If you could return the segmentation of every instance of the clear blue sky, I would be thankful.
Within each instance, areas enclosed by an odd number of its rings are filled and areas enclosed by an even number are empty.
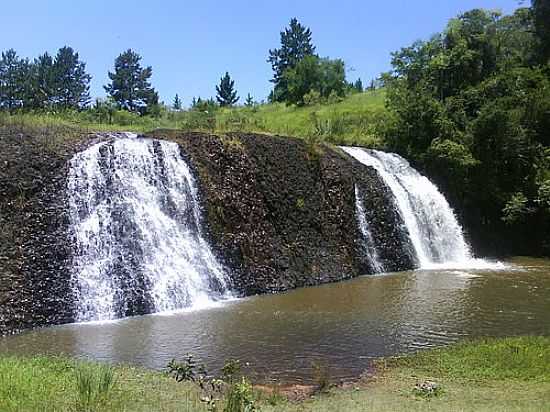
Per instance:
[[[70,45],[79,52],[93,78],[91,90],[92,96],[104,96],[103,86],[107,81],[107,71],[112,69],[114,57],[130,47],[142,55],[144,64],[153,66],[153,83],[164,101],[171,102],[175,93],[179,93],[187,106],[193,96],[214,96],[214,86],[226,70],[232,74],[241,97],[249,92],[258,100],[266,98],[270,89],[271,67],[266,61],[268,49],[278,47],[280,32],[293,16],[312,29],[314,42],[320,55],[341,58],[346,62],[350,81],[360,77],[366,81],[389,69],[390,52],[442,30],[449,18],[475,7],[498,9],[510,14],[518,5],[518,0],[407,0],[387,1],[335,0],[224,1],[202,0],[159,0],[155,1],[123,0],[21,0],[3,2],[0,30],[0,49],[14,48],[22,57],[33,57],[47,50],[53,54],[59,47]]]

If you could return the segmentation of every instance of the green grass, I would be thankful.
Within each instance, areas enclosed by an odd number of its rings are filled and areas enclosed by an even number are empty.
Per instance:
[[[447,348],[420,352],[416,355],[378,360],[376,376],[343,389],[334,389],[303,402],[295,403],[284,400],[278,394],[271,396],[264,395],[257,403],[259,410],[287,412],[296,411],[497,411],[550,411],[550,337],[521,337],[505,339],[490,339],[463,343]],[[200,390],[191,383],[179,383],[161,373],[123,366],[111,368],[99,364],[76,361],[58,357],[42,357],[28,358],[0,357],[0,411],[206,411],[206,405],[200,401]],[[418,396],[414,390],[416,384],[427,380],[436,381],[442,389],[439,395],[428,398]]]
[[[229,131],[242,130],[308,138],[316,137],[320,140],[341,144],[361,144],[371,146],[381,144],[375,133],[376,125],[383,119],[386,112],[384,104],[385,94],[384,90],[377,90],[350,95],[338,103],[301,107],[289,106],[281,103],[262,105],[254,109],[245,108],[229,109],[221,109],[217,117],[217,129],[221,131]]]
[[[292,136],[339,144],[360,144],[366,146],[378,146],[382,143],[376,136],[377,125],[383,121],[386,112],[384,107],[385,93],[383,89],[350,95],[336,103],[302,107],[290,106],[281,103],[259,105],[253,108],[239,107],[218,109],[211,113],[193,111],[173,112],[164,112],[157,118],[146,116],[142,117],[122,111],[115,112],[110,118],[98,118],[92,111],[52,113],[45,114],[37,113],[0,113],[0,126],[19,127],[29,129],[40,129],[51,130],[60,128],[82,132],[128,131],[144,133],[157,129],[174,129],[190,131],[202,131],[223,133],[230,132],[252,132]]]
[[[156,411],[160,410],[173,411],[201,411],[205,410],[199,399],[199,392],[194,386],[184,383],[179,383],[163,374],[125,366],[118,366],[112,369],[100,364],[76,361],[60,357],[42,357],[26,358],[4,357],[0,359],[0,411],[142,411]]]

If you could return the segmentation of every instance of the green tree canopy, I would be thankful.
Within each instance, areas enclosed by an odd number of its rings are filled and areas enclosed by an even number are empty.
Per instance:
[[[284,29],[280,34],[280,48],[269,50],[269,54],[268,61],[271,65],[274,73],[272,81],[274,84],[274,88],[271,100],[276,101],[286,101],[288,96],[288,90],[285,80],[285,72],[289,69],[295,68],[300,61],[307,57],[315,54],[315,47],[312,43],[312,34],[310,29],[300,24],[296,18],[291,19],[289,27]]]
[[[114,72],[109,72],[108,75],[111,81],[108,85],[104,86],[106,91],[117,103],[119,108],[133,112],[142,114],[146,114],[153,106],[158,104],[158,94],[151,85],[149,80],[152,75],[152,67],[150,66],[143,68],[140,63],[141,59],[140,55],[130,49],[119,55],[115,60]]]
[[[543,212],[541,197],[550,174],[549,146],[550,142],[550,67],[535,65],[540,45],[539,32],[534,30],[536,11],[521,7],[509,16],[478,9],[467,12],[450,21],[445,30],[424,41],[419,41],[393,54],[392,62],[393,70],[384,77],[390,114],[382,127],[390,148],[403,154],[434,177],[443,186],[450,198],[460,203],[460,209],[466,211],[475,204],[474,214],[489,227],[484,231],[495,230],[502,222],[510,225],[531,223],[541,227],[550,228],[550,216]]]
[[[23,106],[23,103],[25,99],[25,85],[24,83],[28,65],[27,61],[20,59],[14,49],[10,49],[2,53],[0,61],[0,107],[10,110],[10,111]]]
[[[287,88],[287,102],[299,105],[303,105],[306,94],[313,92],[317,92],[321,98],[326,99],[331,95],[343,96],[346,88],[345,73],[345,66],[343,61],[338,59],[334,60],[326,58],[321,58],[312,55],[304,58],[293,68],[287,69],[284,73],[282,78]]]
[[[216,98],[220,106],[231,106],[238,102],[239,98],[235,89],[235,82],[231,78],[227,71],[224,76],[220,79],[220,83],[216,86],[216,90],[217,94]]]
[[[52,107],[55,103],[56,88],[58,82],[54,68],[54,59],[46,52],[35,59],[32,65],[32,69],[31,88],[32,92],[30,97],[31,107],[35,109]]]
[[[91,76],[85,72],[85,63],[79,60],[79,55],[70,47],[66,46],[58,50],[53,63],[53,72],[55,88],[54,95],[55,104],[59,107],[65,109],[69,108],[78,109],[88,105],[90,100],[89,87]],[[41,68],[48,70],[47,64],[49,63],[46,56],[45,65]],[[43,73],[47,76],[51,76],[52,74]]]
[[[173,104],[172,107],[174,110],[178,111],[182,110],[182,103],[181,99],[180,99],[178,94],[176,94],[174,98]]]
[[[538,38],[540,50],[539,51],[540,61],[543,63],[550,63],[550,0],[532,0],[532,4],[534,16],[536,34]]]

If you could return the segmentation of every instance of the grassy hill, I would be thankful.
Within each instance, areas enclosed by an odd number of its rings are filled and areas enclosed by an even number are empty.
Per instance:
[[[359,144],[367,146],[378,146],[382,143],[376,136],[376,125],[385,118],[386,112],[384,104],[385,98],[384,89],[350,95],[338,102],[301,107],[290,106],[280,103],[259,105],[252,107],[219,108],[210,112],[204,112],[193,110],[178,112],[164,111],[157,117],[142,117],[123,111],[118,111],[108,114],[97,113],[92,109],[81,112],[41,113],[0,113],[0,126],[15,126],[57,129],[62,128],[77,128],[82,131],[123,131],[146,132],[159,128],[168,129],[178,129],[188,131],[205,131],[221,133],[235,131],[285,135],[299,137],[338,144]]]

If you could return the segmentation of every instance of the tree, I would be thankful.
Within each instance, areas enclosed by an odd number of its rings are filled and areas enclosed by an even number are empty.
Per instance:
[[[363,84],[361,78],[358,78],[354,84],[353,87],[357,92],[362,93],[364,90]]]
[[[273,95],[271,97],[270,101],[287,101],[287,94],[288,90],[285,81],[284,74],[287,70],[295,68],[300,61],[307,57],[315,54],[315,47],[312,43],[312,34],[310,29],[300,24],[296,18],[290,20],[290,26],[280,33],[281,48],[277,49],[269,50],[269,56],[267,61],[271,64],[274,75],[271,81],[274,85]]]
[[[32,93],[30,100],[30,104],[32,108],[46,108],[51,106],[55,103],[56,87],[57,83],[56,74],[54,68],[54,60],[47,52],[35,59],[32,65],[31,87]]]
[[[539,41],[540,52],[540,58],[542,63],[548,63],[550,60],[550,0],[532,0],[532,6],[535,23],[535,31]]]
[[[343,97],[346,89],[345,72],[345,66],[343,61],[338,59],[334,60],[326,58],[321,58],[312,55],[304,58],[293,68],[287,69],[284,73],[282,78],[287,88],[287,95],[286,102],[299,105],[305,104],[304,98],[308,93],[317,92],[321,98],[326,100],[330,96]]]
[[[64,109],[72,108],[73,109],[79,109],[87,105],[90,101],[89,88],[91,77],[85,70],[85,63],[79,60],[79,55],[71,47],[65,46],[58,51],[53,63],[53,75],[55,78],[55,86],[54,99],[57,106]],[[49,64],[46,60],[44,64]],[[43,66],[46,70],[48,66]]]
[[[239,99],[237,92],[234,88],[234,79],[233,81],[227,71],[224,76],[220,80],[220,84],[216,88],[217,95],[216,98],[220,106],[231,106],[236,103]]]
[[[0,107],[11,111],[23,105],[25,90],[24,81],[28,63],[18,57],[16,52],[14,49],[10,49],[5,52],[2,52],[0,63]]]
[[[181,99],[180,99],[178,94],[176,94],[174,98],[174,101],[172,106],[175,111],[181,111],[182,109],[182,103]]]
[[[112,83],[104,86],[105,91],[118,103],[118,108],[141,114],[146,114],[154,105],[158,104],[158,94],[151,85],[149,80],[152,75],[152,66],[142,68],[140,63],[141,59],[140,55],[130,49],[119,55],[115,60],[114,72],[107,73]]]
[[[252,107],[254,106],[254,102],[253,98],[250,93],[248,93],[245,102],[245,106],[248,107]]]

